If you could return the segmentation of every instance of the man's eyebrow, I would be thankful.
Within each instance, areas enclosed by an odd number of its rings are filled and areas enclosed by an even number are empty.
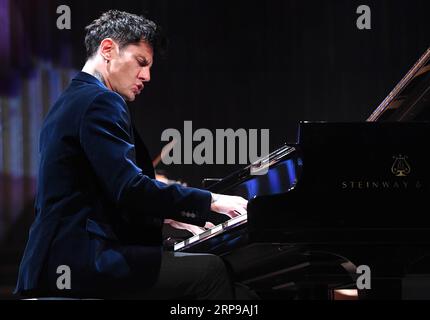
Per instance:
[[[136,56],[139,60],[140,59],[144,60],[142,61],[148,64],[152,64],[150,63],[152,62],[145,57],[139,54]]]

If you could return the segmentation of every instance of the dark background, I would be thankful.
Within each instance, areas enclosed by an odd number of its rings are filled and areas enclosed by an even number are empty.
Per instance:
[[[297,123],[301,120],[345,121],[364,121],[429,46],[430,4],[429,0],[362,0],[358,1],[336,0],[313,1],[283,0],[260,1],[252,0],[152,0],[130,1],[0,0],[0,153],[0,276],[0,298],[10,298],[16,279],[17,269],[33,217],[33,200],[37,170],[37,138],[42,115],[48,110],[51,100],[55,100],[69,80],[69,76],[81,69],[85,61],[84,27],[106,10],[117,9],[145,15],[161,25],[169,38],[169,49],[166,58],[156,58],[150,83],[131,106],[134,120],[153,157],[162,149],[161,134],[166,128],[178,128],[182,133],[184,120],[192,120],[194,129],[269,128],[271,150],[286,142],[296,142]],[[185,180],[190,185],[199,187],[202,177],[222,177],[239,167],[231,165],[176,165],[165,168],[171,178]],[[71,30],[56,29],[57,7],[64,4],[71,8]],[[371,30],[358,30],[356,26],[358,5],[371,7]],[[43,87],[42,94],[33,97],[37,90]]]
[[[295,142],[298,120],[363,121],[372,112],[429,45],[428,39],[430,3],[424,0],[402,1],[355,1],[335,0],[313,1],[280,0],[262,1],[250,0],[222,1],[218,0],[132,1],[115,1],[16,1],[17,11],[24,17],[22,29],[28,52],[20,53],[47,57],[56,63],[80,69],[85,61],[83,41],[84,27],[106,10],[114,8],[145,15],[160,24],[168,35],[169,43],[168,55],[163,59],[157,59],[153,68],[152,80],[143,93],[131,106],[138,128],[152,155],[156,156],[162,148],[161,133],[165,128],[178,128],[182,133],[184,120],[193,120],[193,128],[269,128],[271,150],[285,142]],[[167,168],[172,177],[183,179],[197,186],[203,176],[220,177],[237,168],[232,166],[206,166],[180,165]],[[72,30],[57,30],[54,25],[58,16],[54,10],[61,4],[69,5],[72,13]],[[356,27],[357,7],[362,4],[369,5],[372,15],[372,30],[360,30]],[[21,72],[28,72],[29,59],[25,58],[20,62]]]

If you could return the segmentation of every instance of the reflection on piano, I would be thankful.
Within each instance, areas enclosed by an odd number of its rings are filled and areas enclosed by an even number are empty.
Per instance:
[[[429,48],[402,80],[365,122],[344,123],[300,122],[297,144],[285,145],[257,163],[260,167],[270,166],[265,176],[251,175],[251,165],[207,187],[213,192],[240,195],[250,200],[247,214],[227,221],[215,221],[216,226],[205,232],[174,244],[173,251],[208,252],[222,256],[236,279],[253,288],[264,298],[333,299],[335,289],[357,289],[357,266],[367,265],[371,272],[371,289],[358,290],[360,298],[398,299],[403,298],[430,298],[430,221],[429,212],[430,180],[430,157],[426,149],[430,136],[429,109],[430,99]]]

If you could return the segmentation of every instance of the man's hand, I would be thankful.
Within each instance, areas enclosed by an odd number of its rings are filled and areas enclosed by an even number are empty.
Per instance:
[[[223,195],[214,193],[212,193],[212,198],[211,209],[212,211],[227,215],[231,218],[241,215],[246,214],[247,210],[246,211],[248,201],[242,197],[236,196]]]
[[[205,231],[207,229],[201,227],[185,223],[170,219],[166,219],[165,218],[164,223],[168,224],[172,227],[176,229],[179,229],[186,230],[193,234],[193,235],[197,235]]]

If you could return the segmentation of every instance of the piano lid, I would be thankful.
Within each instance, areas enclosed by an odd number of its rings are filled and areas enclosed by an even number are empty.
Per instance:
[[[426,51],[378,107],[370,116],[367,120],[368,122],[381,121],[430,121],[430,47]]]

